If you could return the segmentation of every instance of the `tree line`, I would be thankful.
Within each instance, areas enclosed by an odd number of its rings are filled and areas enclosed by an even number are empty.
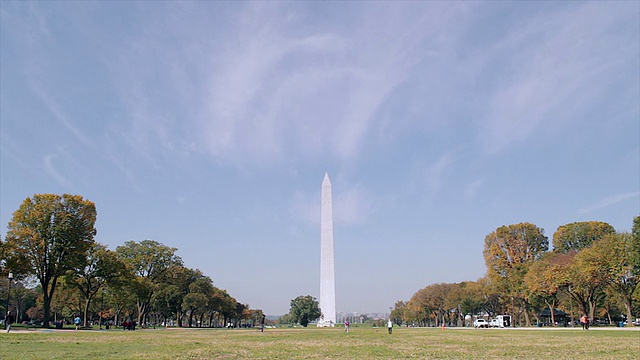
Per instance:
[[[596,221],[578,222],[560,226],[552,237],[553,250],[549,250],[549,241],[543,229],[529,223],[522,223],[499,227],[485,237],[483,253],[487,271],[485,276],[476,281],[431,284],[419,290],[407,301],[397,301],[391,315],[397,324],[428,326],[454,325],[466,327],[474,316],[485,316],[492,317],[499,314],[511,314],[516,325],[532,326],[533,320],[540,324],[542,311],[548,309],[550,326],[556,324],[555,314],[558,308],[569,314],[571,321],[581,315],[611,323],[615,320],[625,319],[630,322],[640,315],[640,219],[640,215],[633,219],[632,233],[619,233],[608,223]]]
[[[4,303],[0,307],[3,311],[13,310],[18,321],[34,321],[49,327],[50,322],[80,314],[85,322],[111,320],[117,324],[127,318],[141,324],[168,324],[174,320],[178,326],[251,326],[259,321],[264,313],[239,302],[225,291],[214,286],[213,281],[199,270],[186,267],[174,248],[152,240],[129,241],[113,250],[95,241],[96,204],[77,195],[37,194],[25,200],[14,213],[4,240],[0,239],[0,276],[6,279],[10,271],[15,277],[9,310]],[[560,226],[553,236],[553,250],[549,251],[549,241],[541,228],[529,223],[502,226],[485,237],[483,254],[487,268],[486,276],[476,281],[432,284],[416,292],[409,301],[397,301],[391,315],[396,323],[435,326],[446,324],[466,325],[469,316],[511,314],[515,324],[530,326],[544,308],[549,309],[552,325],[556,309],[588,315],[592,319],[599,317],[611,322],[613,318],[634,319],[640,312],[640,216],[633,219],[632,233],[619,233],[609,224],[597,221],[579,222]],[[309,296],[292,299],[288,320],[306,325],[320,316],[317,300]],[[8,297],[7,281],[2,281],[3,299]]]
[[[152,240],[129,241],[113,250],[95,241],[96,208],[94,203],[78,195],[37,194],[26,199],[14,213],[4,240],[0,239],[0,276],[4,278],[11,272],[15,277],[10,300],[8,284],[3,281],[3,292],[10,305],[2,304],[5,313],[12,310],[18,320],[42,323],[46,328],[53,322],[81,315],[86,327],[91,321],[120,323],[125,320],[135,321],[142,326],[149,324],[170,324],[175,318],[177,326],[250,326],[262,317],[262,310],[251,310],[248,305],[240,303],[225,290],[214,286],[212,279],[199,270],[186,267],[174,248]]]

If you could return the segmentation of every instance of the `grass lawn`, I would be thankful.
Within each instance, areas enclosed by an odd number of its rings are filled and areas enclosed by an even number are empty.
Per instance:
[[[40,330],[18,331],[7,334],[0,331],[0,359],[93,359],[102,358],[125,359],[233,359],[250,358],[273,359],[372,359],[403,359],[407,358],[428,359],[568,359],[586,358],[593,359],[640,359],[640,329],[610,329],[594,328],[588,331],[577,329],[495,329],[431,328],[395,329],[391,336],[385,328],[352,328],[350,333],[344,333],[342,328],[266,329],[264,333],[252,330],[204,329],[149,329],[132,332],[116,329],[75,331],[71,330],[55,331]]]

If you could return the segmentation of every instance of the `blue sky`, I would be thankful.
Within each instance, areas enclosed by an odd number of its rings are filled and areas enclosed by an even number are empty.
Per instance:
[[[2,2],[1,9],[0,235],[4,237],[10,217],[24,199],[37,193],[77,193],[97,203],[97,240],[113,249],[126,241],[152,239],[176,248],[188,267],[200,269],[240,301],[271,314],[287,313],[290,300],[299,295],[319,296],[320,187],[325,171],[331,176],[334,200],[337,311],[383,312],[428,284],[479,279],[486,271],[482,254],[484,237],[499,226],[527,221],[543,228],[550,239],[559,225],[577,221],[596,220],[608,222],[619,231],[628,231],[640,208],[640,3],[636,2]]]

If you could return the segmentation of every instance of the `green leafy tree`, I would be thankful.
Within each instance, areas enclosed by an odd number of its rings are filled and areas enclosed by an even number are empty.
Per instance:
[[[55,292],[58,279],[68,271],[84,265],[88,250],[93,243],[96,232],[94,227],[96,219],[96,209],[94,203],[77,195],[36,194],[31,198],[25,199],[9,223],[3,252],[6,260],[6,267],[16,273],[36,276],[41,284],[43,292],[43,317],[44,325],[48,326],[50,318],[50,308],[51,300]]]
[[[6,267],[6,259],[7,257],[5,249],[6,247],[5,243],[2,239],[2,237],[0,237],[0,277],[4,278],[5,277],[6,277],[9,271]]]
[[[209,300],[208,307],[209,314],[210,318],[210,323],[214,323],[213,322],[214,317],[217,317],[217,322],[219,326],[221,321],[223,326],[227,324],[233,313],[237,302],[236,299],[229,295],[227,291],[222,289],[216,288],[214,286],[213,294]]]
[[[204,314],[207,310],[207,306],[209,305],[209,299],[213,297],[214,291],[213,281],[208,276],[202,276],[189,285],[189,292],[184,299],[184,305],[189,311],[189,327],[192,327],[192,323],[193,317],[199,315],[200,325],[201,327],[203,324],[203,318]]]
[[[632,245],[632,238],[630,234],[625,233],[623,234],[610,234],[597,241],[592,245],[592,249],[595,255],[599,256],[598,264],[602,266],[601,271],[605,271],[610,276],[607,280],[610,288],[625,308],[627,319],[634,319],[632,307],[633,299],[633,295],[640,282],[640,277],[634,273],[634,268],[630,257]]]
[[[134,291],[135,276],[132,273],[127,266],[127,270],[123,276],[117,281],[113,283],[108,283],[105,289],[105,300],[114,316],[114,323],[118,324],[123,320],[130,317],[134,313],[135,313],[137,297]]]
[[[73,319],[77,316],[81,316],[83,310],[84,298],[75,285],[69,283],[66,277],[61,277],[57,285],[56,291],[51,301],[51,320],[55,321],[59,319],[58,316],[65,318],[69,318]],[[42,293],[39,298],[40,307],[43,308],[42,303]]]
[[[36,305],[36,299],[40,293],[37,293],[35,288],[27,287],[25,285],[26,282],[22,281],[16,281],[12,284],[11,293],[11,307],[16,309],[15,313],[17,321],[22,322],[26,310]],[[6,299],[9,294],[5,292],[1,298]]]
[[[318,302],[315,298],[310,295],[305,296],[299,296],[294,299],[290,301],[290,311],[289,313],[291,321],[298,323],[306,328],[309,322],[320,318],[321,314],[321,310]]]
[[[250,308],[248,304],[243,304],[237,301],[235,311],[234,313],[236,321],[237,324],[242,325],[242,323],[246,324],[247,322],[251,317],[251,313]]]
[[[161,284],[161,287],[169,284],[174,285],[180,296],[171,296],[171,303],[174,308],[178,323],[178,327],[182,327],[183,323],[183,317],[185,309],[183,309],[183,301],[186,295],[188,295],[191,291],[190,286],[199,279],[205,277],[200,270],[196,270],[181,266],[172,266],[167,271],[165,275],[166,281]]]
[[[633,221],[633,224],[631,238],[631,249],[630,260],[633,268],[633,272],[635,276],[640,276],[640,216],[636,216]]]
[[[527,326],[531,326],[524,279],[530,265],[541,257],[548,249],[548,239],[544,234],[544,230],[530,223],[520,223],[515,225],[503,226],[486,236],[483,253],[488,270],[488,275],[491,281],[502,294],[512,299],[512,306],[519,306],[523,309]]]
[[[152,307],[156,313],[161,319],[164,324],[168,324],[168,319],[174,315],[179,302],[181,304],[184,296],[180,290],[175,284],[164,283],[160,284],[154,295],[152,302]]]
[[[193,326],[193,319],[197,314],[197,310],[205,308],[207,304],[208,300],[207,296],[201,293],[194,292],[186,295],[183,300],[184,304],[184,308],[187,309],[189,317],[188,322],[188,326],[191,327]]]
[[[560,226],[554,234],[553,239],[554,252],[567,253],[573,250],[579,251],[580,250],[589,247],[594,242],[609,234],[614,234],[615,230],[611,225],[605,222],[595,221],[589,221],[585,222],[577,222]]]
[[[604,258],[609,255],[600,253],[601,249],[595,248],[592,246],[575,253],[572,261],[567,270],[567,283],[570,288],[570,295],[578,304],[582,313],[588,315],[590,319],[594,318],[595,313],[598,303],[605,295],[604,290],[611,278],[608,272],[608,261]]]
[[[463,326],[466,326],[465,320],[467,315],[474,315],[479,313],[482,309],[484,302],[481,285],[477,282],[469,281],[471,282],[464,282],[457,284],[452,291],[450,297],[455,304]]]
[[[485,312],[487,315],[492,316],[500,314],[507,314],[508,312],[505,307],[503,296],[496,290],[497,286],[492,282],[488,276],[484,276],[477,281],[480,286],[480,290],[482,294],[483,300],[482,307],[481,311]]]
[[[116,280],[120,278],[125,270],[125,265],[119,258],[116,253],[108,249],[103,245],[95,242],[89,249],[85,260],[84,265],[68,271],[67,276],[67,280],[69,284],[73,284],[81,293],[85,297],[85,302],[83,312],[84,325],[86,328],[88,318],[87,314],[92,300],[95,296],[108,282]]]
[[[291,319],[289,314],[285,314],[281,316],[276,320],[276,322],[277,324],[282,325],[288,325],[291,323]]]
[[[391,317],[395,323],[402,324],[408,324],[410,320],[410,314],[407,302],[401,301],[400,300],[396,302],[394,307],[390,314],[390,318]]]
[[[132,288],[137,300],[137,322],[142,325],[145,321],[154,292],[161,283],[166,281],[166,275],[170,268],[177,266],[182,266],[182,259],[174,254],[178,249],[166,246],[156,241],[150,240],[144,240],[140,242],[128,241],[123,245],[116,248],[116,252],[127,265],[131,267],[135,275],[135,279],[132,283]]]

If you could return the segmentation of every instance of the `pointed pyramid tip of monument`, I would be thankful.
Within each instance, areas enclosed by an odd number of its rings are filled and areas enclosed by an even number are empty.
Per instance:
[[[325,172],[324,179],[323,177],[323,182],[325,182],[330,181],[328,173],[329,172]]]

